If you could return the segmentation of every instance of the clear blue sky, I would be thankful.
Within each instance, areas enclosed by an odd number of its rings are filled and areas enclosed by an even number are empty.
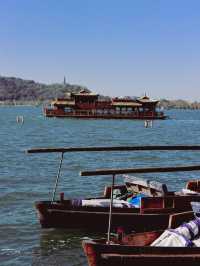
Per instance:
[[[181,98],[191,100],[200,100],[200,0],[194,0],[56,0],[2,0],[0,7],[0,75],[21,77],[47,83],[62,82],[64,74],[69,83],[84,85],[97,92],[106,95],[120,96],[125,95],[133,95],[140,96],[145,92],[154,98],[169,98],[174,99]]]

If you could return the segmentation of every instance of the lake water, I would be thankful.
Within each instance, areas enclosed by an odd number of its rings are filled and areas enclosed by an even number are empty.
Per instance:
[[[61,147],[131,145],[176,144],[200,144],[200,111],[169,111],[165,112],[172,118],[164,121],[154,121],[153,128],[144,128],[144,121],[118,120],[97,120],[49,119],[42,116],[42,111],[40,107],[1,107],[0,112],[0,211],[0,265],[54,265],[83,266],[87,265],[80,243],[83,237],[88,236],[86,232],[67,230],[45,229],[40,228],[34,208],[34,201],[49,199],[51,196],[59,161],[59,154],[25,154],[26,149],[36,147]],[[161,166],[184,164],[200,164],[200,152],[164,152],[151,152],[79,153],[65,154],[65,160],[63,166],[62,175],[57,192],[64,191],[66,197],[73,197],[96,196],[102,193],[104,186],[110,184],[111,177],[79,177],[80,170],[103,168],[122,168],[146,166]],[[169,189],[179,189],[184,186],[188,179],[200,177],[198,172],[162,174],[154,174],[147,177],[167,183]],[[16,123],[16,118],[21,114],[24,118],[24,124]],[[118,182],[122,181],[122,177],[118,177]]]

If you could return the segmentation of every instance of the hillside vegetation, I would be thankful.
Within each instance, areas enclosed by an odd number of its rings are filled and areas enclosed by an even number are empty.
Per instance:
[[[1,77],[0,75],[0,102],[3,103],[23,103],[36,102],[34,103],[42,102],[59,97],[64,97],[65,93],[70,92],[79,92],[82,88],[86,89],[85,87],[77,85],[65,84],[52,84],[48,85],[40,83],[38,83],[32,80],[24,80],[19,78],[11,77]]]
[[[57,98],[65,97],[65,93],[70,92],[78,92],[84,89],[88,91],[88,89],[84,87],[79,85],[63,84],[44,84],[36,82],[32,80],[25,80],[20,78],[10,77],[6,77],[0,76],[0,104],[38,104]],[[158,106],[167,109],[177,108],[178,109],[200,109],[200,102],[194,102],[192,103],[187,101],[181,100],[171,100],[161,99]],[[105,96],[101,96],[100,99],[109,99]]]
[[[166,109],[200,109],[200,103],[196,101],[195,102],[191,102],[179,99],[177,100],[171,100],[161,99],[158,105],[160,107],[162,107]]]

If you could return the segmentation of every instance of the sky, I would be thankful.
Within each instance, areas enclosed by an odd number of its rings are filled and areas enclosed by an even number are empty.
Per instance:
[[[56,83],[62,82],[65,75],[68,83],[86,86],[93,91],[104,95],[115,96],[141,96],[145,93],[153,98],[182,99],[193,101],[200,101],[200,0],[41,0],[0,0],[0,76],[13,76],[45,83]]]

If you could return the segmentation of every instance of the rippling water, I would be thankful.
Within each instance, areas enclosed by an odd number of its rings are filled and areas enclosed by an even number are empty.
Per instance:
[[[41,108],[29,107],[2,107],[0,111],[0,167],[1,172],[0,179],[0,265],[54,265],[83,266],[87,265],[80,243],[82,238],[89,234],[79,231],[48,229],[41,229],[37,219],[33,205],[35,200],[49,199],[51,195],[59,161],[59,154],[46,154],[28,155],[24,152],[27,148],[38,147],[87,146],[167,144],[200,144],[200,111],[167,111],[171,119],[163,121],[154,121],[153,128],[144,128],[144,121],[116,120],[84,120],[62,119],[47,119],[42,116]],[[132,152],[98,153],[75,153],[65,154],[61,180],[57,191],[64,191],[66,196],[71,197],[95,196],[102,192],[105,185],[111,182],[110,177],[79,177],[80,170],[100,168],[113,168],[141,166],[152,166],[199,163],[200,157],[198,152],[165,152],[142,152],[136,153]],[[189,178],[195,178],[199,176],[198,172],[153,175],[147,177],[166,182],[171,189],[181,189]],[[24,116],[24,124],[16,123],[16,118],[19,114]],[[119,183],[122,178],[118,177]]]

